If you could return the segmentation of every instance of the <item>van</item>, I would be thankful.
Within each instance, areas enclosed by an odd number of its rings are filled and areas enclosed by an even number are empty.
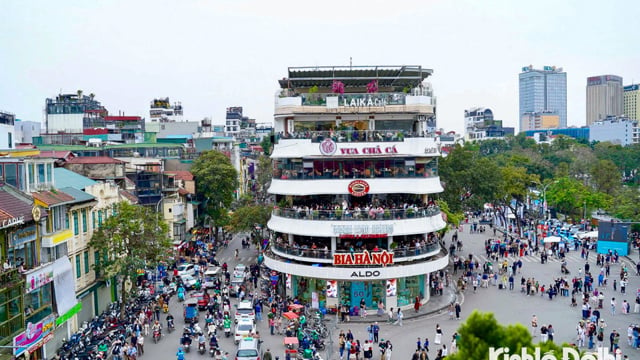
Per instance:
[[[237,352],[235,360],[260,360],[263,354],[262,355],[261,347],[259,339],[248,337],[242,339],[239,343]]]
[[[218,267],[209,267],[205,273],[204,274],[204,282],[203,284],[205,288],[210,289],[214,287],[214,282],[218,276],[220,272],[220,268]]]

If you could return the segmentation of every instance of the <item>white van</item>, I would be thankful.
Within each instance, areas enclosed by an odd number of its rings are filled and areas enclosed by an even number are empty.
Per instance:
[[[214,284],[214,282],[218,276],[220,272],[220,267],[210,267],[205,271],[204,276],[204,281],[203,286],[208,289],[209,289],[213,288]]]

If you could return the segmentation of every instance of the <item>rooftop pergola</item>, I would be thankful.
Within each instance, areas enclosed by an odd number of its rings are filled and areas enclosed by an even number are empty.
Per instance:
[[[339,81],[343,83],[347,93],[351,89],[357,88],[359,89],[363,88],[373,80],[377,80],[379,89],[402,89],[408,87],[412,88],[420,85],[422,81],[433,73],[433,69],[425,69],[418,65],[404,65],[400,66],[386,65],[378,66],[327,66],[305,67],[288,67],[288,78],[284,78],[278,81],[282,89],[306,89],[316,86],[320,89],[327,88],[331,88],[334,81]]]

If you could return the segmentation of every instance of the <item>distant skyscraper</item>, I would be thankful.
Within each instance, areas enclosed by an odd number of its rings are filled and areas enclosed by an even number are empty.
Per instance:
[[[623,86],[622,77],[614,75],[602,75],[587,78],[586,95],[586,125],[589,126],[595,122],[606,118],[609,116],[619,116],[623,114]]]
[[[623,107],[625,116],[629,118],[629,119],[640,120],[640,84],[632,84],[634,85],[624,86],[624,94]]]
[[[557,115],[559,119],[558,127],[563,128],[567,126],[567,97],[566,74],[562,68],[553,66],[544,66],[543,70],[534,69],[531,65],[523,68],[519,76],[519,103],[520,131],[530,130],[529,125],[538,123],[530,121],[531,114],[543,114],[548,115],[553,114]]]

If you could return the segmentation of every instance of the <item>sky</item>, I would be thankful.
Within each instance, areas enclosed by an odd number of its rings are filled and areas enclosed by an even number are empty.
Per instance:
[[[186,120],[197,121],[209,116],[215,124],[223,124],[227,106],[243,106],[245,115],[262,122],[272,122],[278,79],[286,77],[288,66],[328,66],[365,65],[418,65],[434,70],[431,79],[437,100],[438,128],[462,132],[464,110],[476,106],[492,108],[495,118],[504,121],[503,126],[518,126],[518,74],[523,66],[559,65],[567,72],[568,126],[585,125],[585,95],[586,77],[611,73],[622,76],[625,84],[640,82],[640,48],[638,44],[640,1],[599,1],[427,0],[340,0],[304,1],[224,0],[78,1],[6,0],[0,13],[0,109],[13,113],[21,120],[42,121],[45,98],[82,89],[85,94],[93,93],[112,114],[140,115],[148,118],[149,104],[153,98],[166,97],[182,103]]]

